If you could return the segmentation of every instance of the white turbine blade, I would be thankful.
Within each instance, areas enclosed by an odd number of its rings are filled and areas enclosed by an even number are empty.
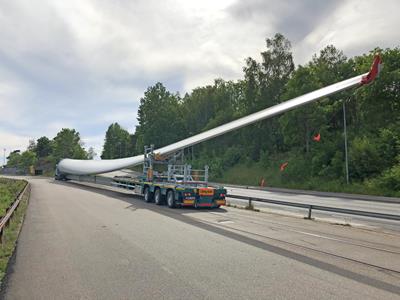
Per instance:
[[[154,152],[162,155],[169,154],[210,139],[223,134],[245,126],[261,120],[269,118],[276,115],[317,100],[321,98],[352,87],[362,84],[362,78],[369,74],[367,73],[331,85],[276,105],[209,130],[156,150]],[[140,155],[132,157],[117,159],[94,161],[96,160],[86,160],[62,159],[58,165],[58,171],[64,174],[84,175],[105,173],[141,164],[144,160],[144,155]]]
[[[67,159],[62,159],[59,163],[57,167],[60,172],[64,174],[81,175],[85,175],[105,173],[141,164],[144,160],[144,155],[140,155],[132,157],[118,159],[100,160],[89,160]]]
[[[357,85],[360,85],[361,79],[365,74],[364,74],[320,89],[298,97],[260,111],[220,126],[196,135],[154,151],[162,155],[170,153],[193,145],[212,138],[234,130],[264,119],[266,119],[281,113],[317,100],[321,98]]]

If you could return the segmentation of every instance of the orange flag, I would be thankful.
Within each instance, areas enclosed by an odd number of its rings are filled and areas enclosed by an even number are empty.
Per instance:
[[[317,142],[319,142],[321,138],[321,136],[319,132],[318,134],[313,137],[313,140]]]
[[[280,167],[280,170],[281,172],[284,171],[288,164],[288,162],[283,163]]]

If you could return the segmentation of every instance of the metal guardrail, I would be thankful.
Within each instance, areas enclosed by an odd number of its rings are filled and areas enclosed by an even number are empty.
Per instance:
[[[285,188],[272,187],[268,186],[264,187],[256,186],[241,185],[237,184],[219,183],[211,183],[212,184],[226,186],[227,188],[231,187],[236,188],[252,190],[257,190],[270,192],[285,193],[294,194],[313,195],[327,197],[342,198],[356,200],[366,201],[373,202],[396,203],[400,203],[400,198],[398,197],[380,196],[376,195],[352,194],[337,192],[329,192],[310,190],[293,189]]]
[[[312,210],[333,212],[337,213],[353,215],[383,219],[400,221],[400,215],[387,214],[381,213],[377,213],[368,211],[364,211],[348,209],[316,205],[299,203],[268,199],[251,197],[238,195],[234,195],[228,194],[226,198],[231,198],[244,200],[248,201],[248,207],[252,207],[252,202],[260,202],[273,204],[278,205],[295,207],[300,208],[308,209],[308,214],[306,219],[311,219],[312,214]]]
[[[21,200],[25,193],[27,189],[30,189],[30,185],[27,181],[25,187],[21,190],[15,199],[13,203],[8,209],[5,215],[0,220],[0,242],[2,245],[3,241],[3,235],[5,227],[8,226],[11,219],[14,213],[17,209],[19,205]]]

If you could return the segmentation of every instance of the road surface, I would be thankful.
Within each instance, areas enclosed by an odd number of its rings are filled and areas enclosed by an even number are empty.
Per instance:
[[[2,289],[2,297],[8,299],[251,299],[400,299],[400,233],[395,231],[374,231],[272,214],[254,212],[227,207],[215,210],[173,209],[145,203],[129,194],[48,179],[30,179],[32,190],[30,203],[15,255]]]

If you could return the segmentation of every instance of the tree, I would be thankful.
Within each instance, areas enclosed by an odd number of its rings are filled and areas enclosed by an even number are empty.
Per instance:
[[[294,70],[294,65],[290,41],[281,34],[277,33],[273,38],[267,38],[266,41],[267,50],[261,53],[262,60],[260,63],[249,57],[244,68],[244,97],[242,98],[245,104],[244,109],[246,114],[257,111],[272,106],[281,102],[285,87]],[[242,142],[248,150],[246,151],[252,160],[258,160],[262,150],[271,153],[283,150],[283,139],[277,119],[271,119],[257,123],[242,130]]]
[[[294,65],[290,41],[281,34],[277,32],[273,38],[266,38],[267,50],[261,53],[262,59],[261,68],[263,85],[262,83],[261,96],[265,102],[266,106],[270,106],[279,103],[281,99],[280,98],[284,91],[284,87],[295,68]]]
[[[137,135],[135,134],[130,134],[130,140],[128,148],[128,152],[129,156],[133,156],[139,153],[138,152],[136,149],[137,139]]]
[[[52,145],[50,140],[45,136],[43,136],[37,140],[36,147],[35,151],[38,158],[43,158],[49,156],[52,152]]]
[[[36,149],[36,143],[34,139],[30,139],[29,142],[27,149],[28,150],[34,152]]]
[[[358,90],[355,96],[355,103],[358,103],[357,110],[357,117],[358,125],[363,127],[363,133],[377,132],[376,128],[389,127],[394,121],[399,120],[400,110],[400,48],[395,48],[382,50],[378,48],[362,56],[356,57],[352,60],[353,66],[357,73],[366,72],[369,68],[375,52],[380,52],[384,63],[384,67],[380,73],[378,79],[372,84]]]
[[[90,147],[87,153],[87,157],[89,160],[93,160],[97,155],[97,154],[94,149],[93,147]]]
[[[26,151],[25,151],[21,154],[19,166],[20,169],[23,170],[27,171],[29,168],[30,167],[35,165],[37,161],[36,153],[32,151],[28,150]]]
[[[13,168],[17,168],[19,166],[20,162],[21,154],[20,155],[20,150],[15,150],[11,152],[7,158],[7,167]]]
[[[103,159],[112,159],[117,158],[128,157],[130,153],[131,148],[130,146],[131,142],[131,138],[129,132],[121,127],[118,123],[112,123],[108,128],[106,133],[105,140],[101,157]]]
[[[36,155],[35,152],[28,150],[23,152],[22,155],[19,150],[11,152],[8,158],[7,167],[18,168],[16,169],[27,171],[29,167],[35,165],[37,161]]]
[[[260,107],[260,96],[261,81],[260,83],[261,77],[261,68],[258,62],[250,57],[246,59],[246,65],[243,69],[244,75],[244,86],[243,109],[243,113],[248,114],[256,111],[258,107]]]
[[[74,129],[70,129],[64,128],[59,132],[58,132],[56,136],[53,140],[53,154],[54,158],[57,162],[64,158],[85,159],[87,158],[87,154],[82,146],[83,142],[81,141],[79,133]]]
[[[321,131],[321,126],[325,124],[324,114],[319,105],[314,103],[286,113],[279,118],[281,129],[284,137],[284,141],[287,146],[301,146],[306,153],[310,152],[310,142],[312,135],[317,130]],[[300,67],[295,71],[293,76],[286,86],[286,91],[283,98],[286,99],[290,99],[312,91],[320,87],[317,79],[314,75],[310,67]]]
[[[153,144],[157,147],[161,147],[176,141],[185,136],[185,126],[183,120],[180,104],[180,98],[178,94],[171,94],[161,83],[157,83],[153,86],[148,88],[143,97],[140,101],[140,105],[138,111],[138,120],[139,124],[136,129],[136,133],[138,138],[137,146],[137,150],[142,152],[144,145],[148,145]]]

